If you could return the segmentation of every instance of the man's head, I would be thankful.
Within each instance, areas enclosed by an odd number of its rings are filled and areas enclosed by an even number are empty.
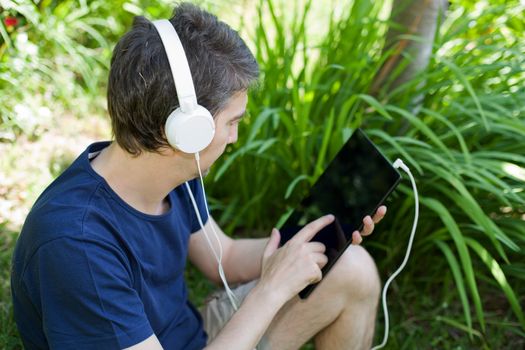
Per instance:
[[[108,107],[111,118],[114,136],[118,144],[129,153],[137,155],[144,151],[155,152],[168,145],[164,133],[164,124],[170,113],[179,106],[175,87],[166,54],[160,38],[152,23],[143,17],[135,17],[132,29],[121,38],[114,50],[111,65],[108,88]],[[235,31],[212,15],[191,4],[183,3],[174,8],[174,15],[170,20],[178,34],[184,48],[193,78],[198,103],[206,108],[215,116],[225,108],[230,98],[239,93],[245,91],[256,81],[259,72],[257,62],[243,41]]]

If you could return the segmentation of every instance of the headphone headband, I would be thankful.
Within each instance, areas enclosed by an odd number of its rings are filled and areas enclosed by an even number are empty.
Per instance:
[[[208,110],[202,106],[198,105],[192,77],[188,62],[183,47],[174,27],[169,20],[160,20],[152,22],[160,37],[168,59],[176,90],[179,103],[179,107],[172,111],[166,120],[164,129],[167,141],[174,148],[187,153],[198,153],[209,145],[213,139],[215,131],[215,124],[212,116]]]
[[[197,107],[197,100],[191,73],[181,41],[173,26],[169,20],[164,19],[162,20],[157,20],[152,22],[159,34],[165,50],[169,63],[174,81],[181,110],[186,113],[190,113]]]

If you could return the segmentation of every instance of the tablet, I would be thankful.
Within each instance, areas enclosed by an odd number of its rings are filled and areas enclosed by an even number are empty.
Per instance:
[[[352,242],[352,233],[363,228],[362,219],[368,215],[372,216],[378,208],[395,188],[401,179],[399,172],[394,168],[390,162],[377,148],[361,129],[356,130],[330,163],[324,172],[315,183],[307,195],[294,210],[280,229],[282,246],[290,239],[306,224],[326,214],[333,214],[335,218],[334,222],[321,230],[312,240],[322,242],[326,247],[328,262],[321,271],[325,277],[334,264]],[[309,285],[299,293],[300,298],[305,298],[314,290],[318,283]]]

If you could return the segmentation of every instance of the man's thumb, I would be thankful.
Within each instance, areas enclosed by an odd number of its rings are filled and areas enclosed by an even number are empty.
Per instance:
[[[275,228],[274,228],[271,233],[270,238],[266,246],[263,256],[266,258],[272,255],[278,249],[280,240],[281,238],[279,231]]]

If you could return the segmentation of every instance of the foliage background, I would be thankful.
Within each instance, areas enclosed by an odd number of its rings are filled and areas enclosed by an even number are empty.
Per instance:
[[[378,71],[393,52],[383,50],[392,5],[391,1],[273,1],[200,2],[240,32],[260,61],[262,73],[260,88],[250,93],[248,120],[241,125],[239,142],[230,148],[206,179],[213,212],[229,233],[235,236],[266,235],[288,209],[301,198],[355,127],[362,126],[391,160],[401,156],[415,173],[421,194],[421,218],[411,262],[389,293],[392,333],[388,347],[394,349],[431,348],[476,349],[480,348],[511,349],[524,347],[525,262],[523,251],[525,247],[525,91],[524,2],[515,1],[452,1],[434,42],[429,67],[404,84],[394,85],[395,79],[410,59],[409,55],[378,91],[370,92]],[[10,254],[26,213],[40,192],[93,140],[110,137],[105,108],[105,87],[112,46],[130,25],[134,14],[157,18],[170,16],[172,1],[80,1],[76,0],[12,1],[0,0],[0,90],[0,348],[20,348],[12,315],[9,291]],[[389,215],[365,244],[375,258],[384,281],[402,260],[412,220],[413,198],[407,181],[389,201]],[[198,304],[210,288],[194,270],[188,270],[194,299]],[[378,318],[376,344],[382,333],[382,316]],[[17,25],[6,25],[5,18],[17,18]]]

